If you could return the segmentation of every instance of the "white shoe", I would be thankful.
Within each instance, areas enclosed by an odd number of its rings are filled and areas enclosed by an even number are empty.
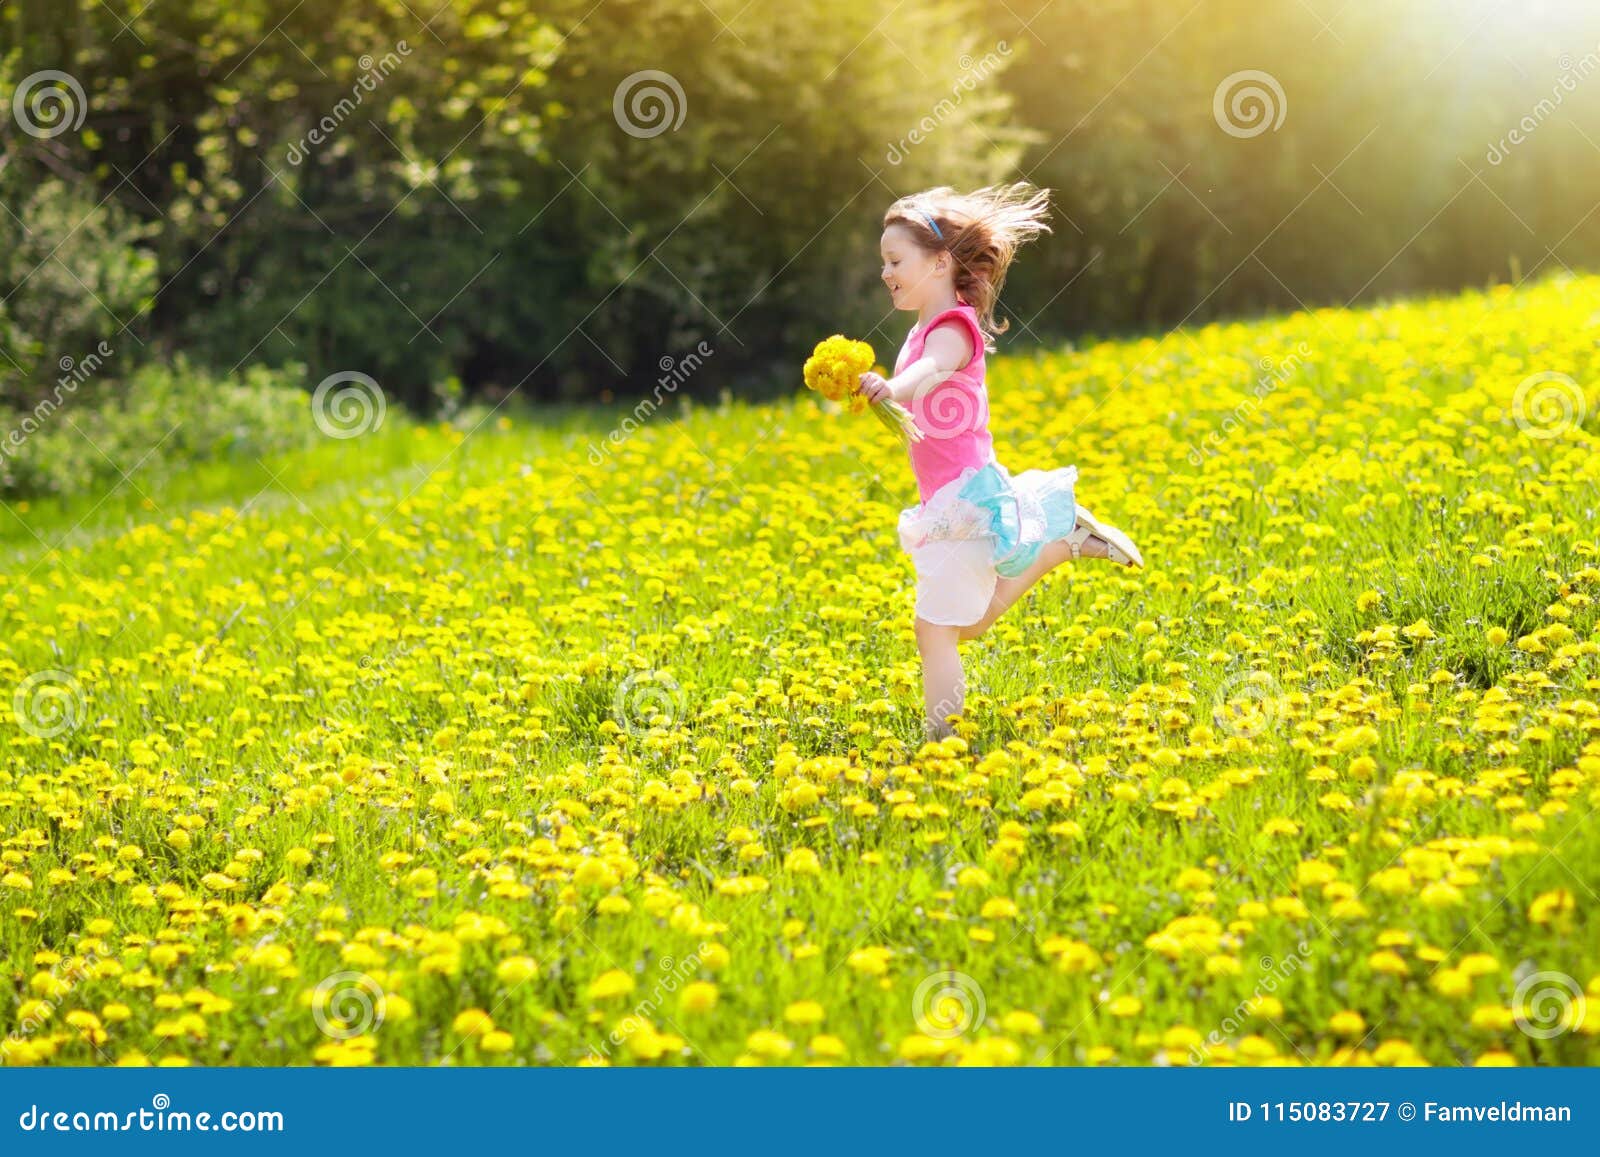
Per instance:
[[[1099,538],[1107,544],[1107,558],[1119,564],[1134,567],[1143,567],[1142,555],[1129,536],[1117,527],[1099,521],[1087,510],[1080,506],[1076,510],[1076,527],[1065,539],[1075,561],[1079,559],[1081,546],[1091,535]]]

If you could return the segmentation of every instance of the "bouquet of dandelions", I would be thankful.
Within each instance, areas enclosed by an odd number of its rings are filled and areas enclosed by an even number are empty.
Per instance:
[[[829,400],[841,404],[851,413],[859,413],[870,405],[859,389],[860,376],[874,367],[875,354],[868,343],[833,335],[818,344],[804,366],[804,385]],[[920,442],[924,436],[908,410],[898,402],[889,399],[869,406],[881,422],[904,443]]]

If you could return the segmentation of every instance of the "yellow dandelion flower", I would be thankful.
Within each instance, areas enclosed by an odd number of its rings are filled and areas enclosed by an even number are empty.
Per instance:
[[[493,1030],[494,1024],[488,1012],[477,1008],[470,1008],[459,1013],[452,1022],[452,1031],[461,1036],[481,1036]]]
[[[790,1003],[785,1009],[784,1018],[788,1023],[799,1025],[814,1025],[821,1022],[824,1017],[824,1008],[820,1003],[808,1000]]]
[[[592,1000],[608,1000],[626,996],[634,991],[636,983],[632,976],[619,969],[612,969],[599,976],[588,987],[588,997]]]
[[[1330,1017],[1327,1023],[1330,1031],[1338,1035],[1348,1037],[1359,1037],[1365,1034],[1367,1027],[1365,1019],[1359,1013],[1352,1010],[1343,1010]]]

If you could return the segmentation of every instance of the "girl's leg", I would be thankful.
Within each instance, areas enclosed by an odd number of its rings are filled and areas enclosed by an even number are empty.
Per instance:
[[[959,714],[963,711],[965,682],[958,644],[963,628],[932,623],[918,617],[915,624],[917,642],[923,665],[925,701],[925,732],[929,738],[937,739],[953,734],[946,716]]]
[[[982,619],[968,627],[960,628],[959,638],[963,641],[975,639],[984,634],[991,625],[1041,578],[1056,567],[1071,558],[1071,550],[1065,541],[1058,540],[1047,544],[1029,569],[1015,578],[999,578],[989,607]],[[1106,543],[1097,536],[1089,536],[1080,548],[1080,556],[1102,558],[1106,557]]]

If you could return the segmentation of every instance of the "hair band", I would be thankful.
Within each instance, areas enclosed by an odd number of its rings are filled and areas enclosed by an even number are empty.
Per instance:
[[[923,218],[938,239],[943,241],[943,234],[933,217],[926,212],[920,209],[915,209],[914,211]]]

